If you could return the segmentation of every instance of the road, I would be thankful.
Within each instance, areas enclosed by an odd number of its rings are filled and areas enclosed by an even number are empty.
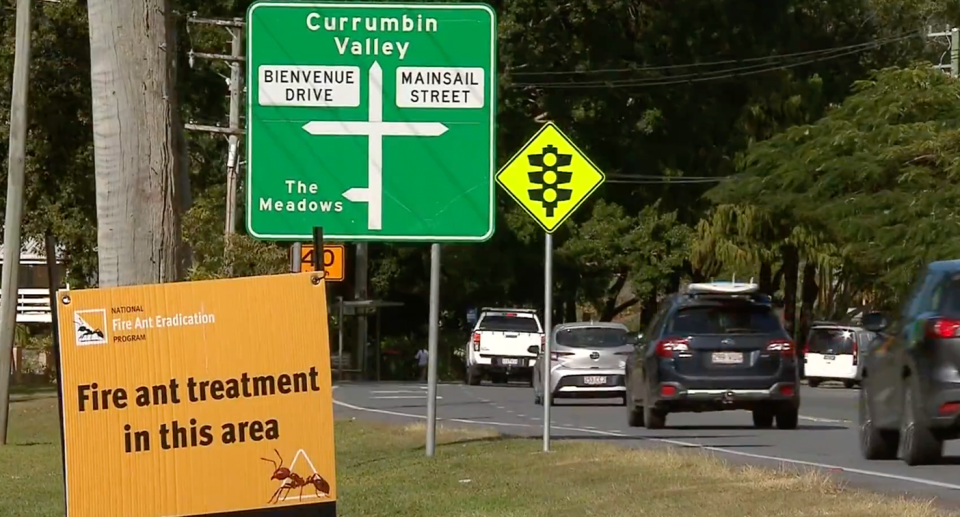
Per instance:
[[[800,428],[792,431],[754,429],[749,412],[742,411],[669,415],[666,430],[649,430],[627,426],[625,409],[614,401],[561,401],[552,408],[552,436],[556,439],[591,439],[612,441],[629,447],[682,447],[706,450],[734,461],[770,466],[782,465],[824,470],[853,486],[894,494],[937,499],[941,505],[956,509],[960,505],[960,442],[947,442],[945,463],[933,466],[909,467],[898,461],[865,461],[859,455],[856,418],[858,391],[825,385],[815,389],[802,386]],[[439,387],[437,409],[439,419],[462,425],[491,426],[506,434],[524,436],[542,435],[542,407],[534,405],[532,388],[518,385],[503,386],[446,384]],[[426,385],[414,383],[380,383],[376,384],[340,384],[334,392],[335,412],[339,417],[352,417],[401,422],[426,419]]]

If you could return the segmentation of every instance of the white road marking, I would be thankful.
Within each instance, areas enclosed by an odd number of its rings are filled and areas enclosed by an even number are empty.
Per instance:
[[[853,468],[768,455],[757,454],[719,447],[710,446],[677,440],[631,435],[618,431],[605,431],[565,426],[552,426],[552,429],[569,431],[606,436],[635,438],[639,440],[658,442],[685,448],[695,448],[717,453],[804,466],[833,471],[838,471],[866,476],[900,481],[954,490],[960,490],[960,485],[909,476],[900,475],[862,469]],[[334,400],[335,405],[358,411],[425,420],[427,416],[392,411],[361,407]],[[437,417],[440,420],[485,426],[532,428],[540,425],[471,420],[467,419],[445,419]]]
[[[845,420],[825,418],[815,417],[800,415],[798,419],[809,421],[823,423],[853,423],[849,420]]]
[[[417,399],[422,400],[428,397],[425,395],[391,395],[387,396],[378,396],[370,397],[373,399]],[[441,400],[443,397],[438,395],[436,398]]]
[[[410,394],[412,393],[421,394],[420,390],[413,391],[409,390],[374,390],[369,393],[376,394]]]

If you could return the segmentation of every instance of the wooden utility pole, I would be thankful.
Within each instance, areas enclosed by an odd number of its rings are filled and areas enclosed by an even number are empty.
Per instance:
[[[176,88],[176,23],[170,0],[88,0],[91,61],[91,78],[98,227],[99,281],[101,287],[177,281],[184,274],[186,255],[181,239],[181,217],[190,200],[181,118]]]
[[[21,246],[21,235],[25,174],[25,152],[28,120],[27,114],[31,49],[31,0],[17,0],[14,70],[12,91],[8,162],[8,181],[4,224],[2,278],[0,282],[0,445],[7,445],[10,375],[13,343],[15,334],[18,297],[18,275]],[[51,310],[56,306],[51,299]]]
[[[187,124],[185,129],[228,135],[228,152],[226,168],[226,191],[225,244],[229,246],[229,237],[236,232],[237,195],[239,183],[238,169],[239,161],[239,137],[245,133],[240,120],[242,94],[244,93],[242,64],[245,60],[243,49],[243,31],[244,23],[242,19],[212,19],[192,17],[187,19],[190,24],[225,27],[231,36],[231,51],[230,55],[195,52],[191,50],[189,54],[191,61],[198,58],[227,61],[230,66],[229,91],[229,118],[228,127]]]

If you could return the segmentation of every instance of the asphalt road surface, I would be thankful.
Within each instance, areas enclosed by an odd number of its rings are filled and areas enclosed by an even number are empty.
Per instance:
[[[675,414],[668,415],[666,430],[649,430],[627,426],[625,408],[615,400],[577,401],[562,400],[552,407],[551,435],[555,439],[588,439],[605,440],[632,447],[675,447],[696,448],[718,454],[730,460],[762,465],[821,469],[841,478],[853,486],[902,495],[937,499],[942,506],[960,509],[960,441],[947,442],[945,460],[941,465],[909,467],[899,461],[867,461],[860,457],[857,433],[857,390],[826,384],[816,389],[803,386],[801,394],[801,422],[796,431],[754,429],[749,411]],[[485,385],[441,384],[438,391],[437,411],[439,420],[460,425],[495,427],[502,434],[536,437],[542,435],[543,408],[534,404],[532,388],[520,385]],[[426,419],[426,385],[415,383],[340,384],[334,391],[335,415],[406,423]]]

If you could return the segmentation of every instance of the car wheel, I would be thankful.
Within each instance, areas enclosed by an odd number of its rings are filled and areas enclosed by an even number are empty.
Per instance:
[[[541,396],[540,395],[535,393],[534,401],[535,405],[539,405],[538,406],[542,405],[543,401]]]
[[[468,368],[466,381],[468,385],[475,386],[480,385],[481,381],[481,377],[478,371],[474,368]]]
[[[844,381],[844,387],[847,389],[853,389],[856,385],[856,381],[852,380],[848,380]]]
[[[659,410],[649,406],[643,406],[643,414],[644,426],[648,429],[663,429],[665,426],[667,413],[663,410]]]
[[[656,408],[649,402],[649,395],[644,399],[643,414],[644,426],[648,429],[663,429],[665,426],[667,412]]]
[[[798,427],[799,413],[799,408],[792,404],[785,404],[776,410],[775,416],[776,426],[778,429],[785,430],[793,430]]]
[[[887,460],[897,458],[898,437],[896,432],[886,431],[879,429],[874,426],[868,388],[863,385],[859,397],[859,438],[861,454],[866,460]]]
[[[917,410],[917,395],[909,379],[906,381],[909,385],[904,394],[898,452],[898,457],[908,465],[912,466],[936,463],[942,458],[943,448],[943,442],[937,439],[932,433],[929,427],[924,421],[922,413]]]
[[[811,379],[808,379],[808,386],[812,388],[816,388],[820,385],[821,381],[818,379],[809,378]]]
[[[644,414],[642,406],[638,408],[631,393],[628,388],[628,393],[624,396],[627,413],[628,426],[633,427],[644,427]]]
[[[768,429],[773,427],[774,421],[774,412],[768,407],[761,406],[752,410],[752,415],[754,426],[761,429]]]

